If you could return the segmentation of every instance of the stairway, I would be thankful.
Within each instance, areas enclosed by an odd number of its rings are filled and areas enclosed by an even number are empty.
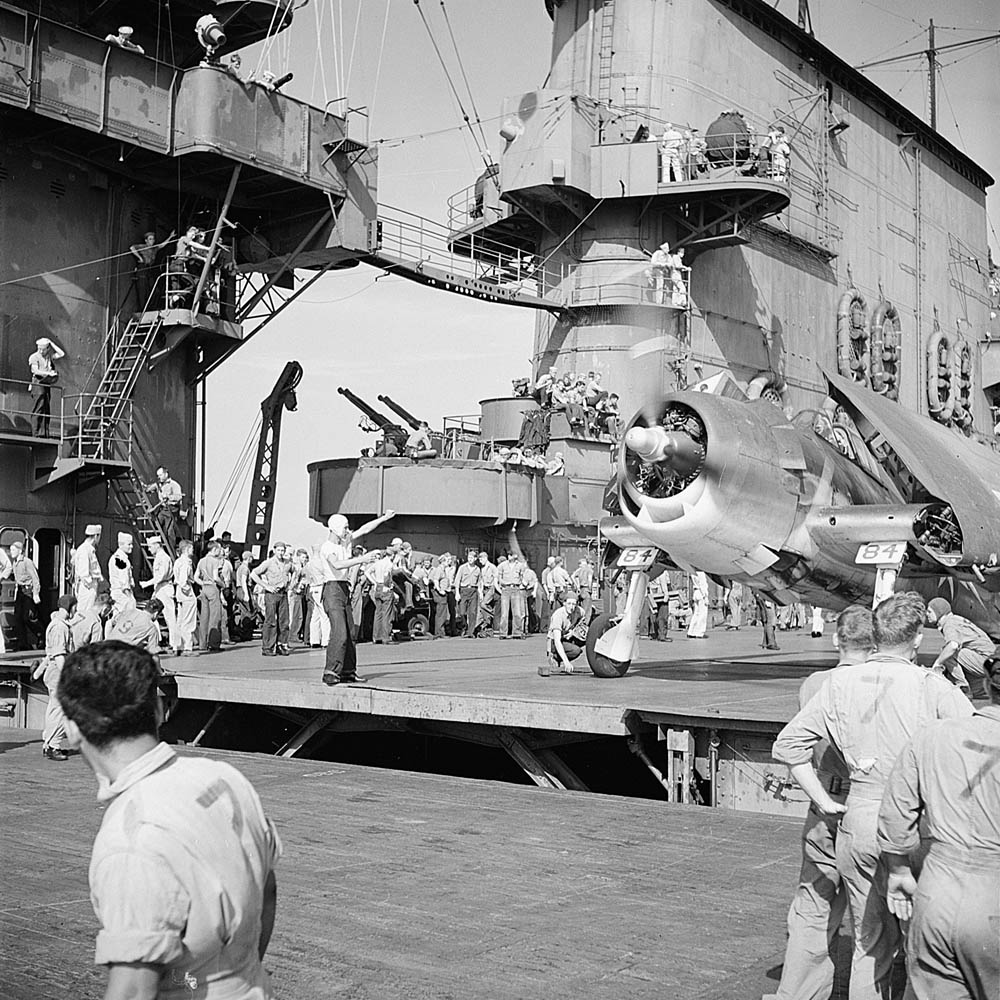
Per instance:
[[[125,519],[131,528],[137,547],[142,548],[142,558],[148,563],[148,557],[143,544],[146,538],[152,535],[157,535],[161,538],[164,548],[172,558],[176,557],[176,552],[156,519],[154,512],[154,505],[140,478],[133,468],[129,468],[123,475],[109,480],[116,501]]]
[[[613,46],[615,11],[615,0],[604,0],[604,5],[600,8],[601,24],[601,30],[599,42],[598,65],[598,100],[604,104],[610,104],[612,95],[611,88],[611,72],[614,52]]]
[[[141,313],[132,317],[121,334],[96,392],[90,397],[81,416],[80,439],[80,458],[92,460],[112,459],[122,457],[119,449],[122,439],[118,425],[126,411],[139,375],[148,358],[156,336],[163,324],[162,313],[151,314]]]

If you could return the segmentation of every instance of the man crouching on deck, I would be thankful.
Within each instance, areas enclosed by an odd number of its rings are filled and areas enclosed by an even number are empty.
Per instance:
[[[269,1000],[272,996],[268,975],[260,963],[270,938],[275,915],[276,883],[273,868],[281,852],[281,843],[249,781],[231,765],[202,758],[180,757],[158,739],[157,667],[147,651],[115,640],[87,645],[67,657],[57,688],[70,745],[79,749],[98,779],[98,800],[108,806],[94,844],[89,874],[92,902],[99,924],[94,962],[110,967],[105,1000],[179,1000],[195,996],[208,1000]]]

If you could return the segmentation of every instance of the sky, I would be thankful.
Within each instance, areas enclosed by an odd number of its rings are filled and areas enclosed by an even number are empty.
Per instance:
[[[273,536],[307,545],[323,537],[322,527],[308,519],[308,462],[355,455],[375,439],[358,428],[359,413],[335,390],[344,385],[378,407],[377,394],[386,394],[434,427],[447,415],[478,413],[478,400],[508,393],[511,379],[530,374],[534,311],[482,302],[436,290],[362,266],[323,277],[209,378],[207,392],[208,427],[206,515],[241,538],[247,515],[248,484],[217,510],[251,425],[287,360],[298,360],[305,368],[296,412],[284,414]],[[419,15],[423,10],[456,76],[460,79],[438,2],[401,0],[311,0],[268,51],[255,50],[263,68],[296,72],[285,92],[318,105],[348,93],[351,106],[368,106],[370,140],[387,140],[450,128],[440,136],[379,144],[379,203],[445,222],[447,197],[472,183],[483,165],[460,115]],[[446,5],[478,113],[496,155],[500,144],[495,120],[504,97],[541,86],[549,66],[551,24],[541,0],[463,0]],[[938,47],[1000,31],[1000,14],[993,0],[836,0],[810,0],[815,36],[852,65],[926,48],[927,20],[935,18]],[[938,131],[994,175],[1000,177],[1000,131],[995,127],[1000,87],[1000,46],[995,42],[942,54],[938,90]],[[865,71],[879,86],[926,120],[928,80],[919,60]],[[1000,191],[988,196],[993,257],[1000,259]],[[778,0],[778,10],[795,19],[798,0]]]

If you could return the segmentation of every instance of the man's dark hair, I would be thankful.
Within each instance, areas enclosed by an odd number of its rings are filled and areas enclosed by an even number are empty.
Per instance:
[[[985,660],[984,665],[987,681],[987,692],[991,701],[995,704],[1000,704],[1000,658],[994,657],[990,657]]]
[[[848,650],[871,651],[875,646],[873,635],[873,613],[870,609],[857,605],[853,605],[842,611],[837,619],[836,630],[839,648],[843,651]]]
[[[914,591],[894,594],[878,605],[874,612],[873,632],[876,648],[880,649],[904,646],[912,642],[924,623],[926,615],[926,606],[922,597]]]
[[[157,733],[157,684],[159,672],[152,656],[144,649],[116,640],[109,640],[86,645],[68,655],[62,669],[57,691],[57,697],[67,717],[77,725],[85,739],[99,750],[115,742]]]

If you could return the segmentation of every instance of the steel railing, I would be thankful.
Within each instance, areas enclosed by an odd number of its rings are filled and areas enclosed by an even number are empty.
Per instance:
[[[57,384],[43,387],[37,383],[10,379],[0,379],[0,434],[13,434],[52,440],[60,439],[62,431],[63,388]],[[34,411],[41,398],[43,388],[49,391],[49,417]]]
[[[96,461],[132,462],[133,430],[133,402],[113,399],[102,393],[84,393],[63,397],[61,418],[62,432],[62,457],[73,457]],[[112,413],[116,408],[118,415]]]

